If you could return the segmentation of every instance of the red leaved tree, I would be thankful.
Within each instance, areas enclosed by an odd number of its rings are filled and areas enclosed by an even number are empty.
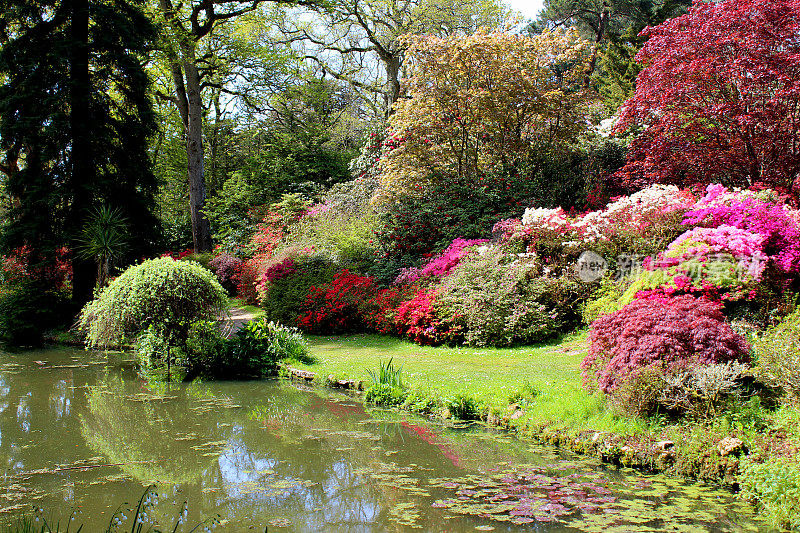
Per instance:
[[[744,187],[763,185],[791,191],[800,176],[800,0],[726,0],[718,3],[696,0],[688,14],[643,31],[641,35],[650,37],[636,59],[646,66],[637,78],[635,94],[623,105],[619,130],[635,127],[645,127],[632,146],[627,165],[616,174],[628,186],[640,186],[654,182],[685,185],[715,182]]]

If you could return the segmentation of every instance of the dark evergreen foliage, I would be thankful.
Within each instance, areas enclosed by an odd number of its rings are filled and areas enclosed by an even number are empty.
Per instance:
[[[151,209],[157,184],[149,162],[146,142],[155,129],[155,117],[147,94],[148,80],[142,61],[155,34],[139,0],[43,0],[32,2],[0,0],[0,107],[0,158],[10,205],[1,246],[7,250],[24,245],[32,247],[34,260],[46,263],[54,250],[64,245],[74,249],[92,210],[101,204],[118,209],[131,224],[131,253],[134,258],[152,249],[159,228]],[[89,299],[94,282],[94,264],[88,260],[74,259],[73,297],[77,300]]]

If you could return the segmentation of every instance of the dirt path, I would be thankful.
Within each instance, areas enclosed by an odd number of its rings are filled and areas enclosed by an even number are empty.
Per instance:
[[[219,319],[226,322],[224,329],[226,336],[229,337],[233,335],[245,324],[255,318],[255,314],[242,308],[233,307],[228,310],[229,316]]]

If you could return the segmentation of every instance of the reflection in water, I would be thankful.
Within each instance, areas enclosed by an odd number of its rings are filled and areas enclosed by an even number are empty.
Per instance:
[[[121,502],[133,502],[153,483],[161,498],[151,515],[161,524],[172,524],[186,501],[191,525],[218,514],[225,531],[323,531],[464,531],[493,528],[497,531],[559,531],[660,530],[667,526],[697,530],[739,530],[753,526],[744,507],[726,493],[661,478],[622,474],[594,463],[526,444],[501,433],[446,428],[424,420],[389,412],[366,413],[358,401],[341,395],[299,390],[286,383],[273,382],[149,385],[123,366],[105,364],[101,356],[79,351],[60,350],[25,354],[0,354],[0,459],[6,473],[0,492],[0,511],[15,511],[34,503],[64,517],[77,508],[88,532],[103,528]]]

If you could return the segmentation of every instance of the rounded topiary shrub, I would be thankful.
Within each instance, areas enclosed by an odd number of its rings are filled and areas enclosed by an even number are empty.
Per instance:
[[[79,322],[80,327],[86,335],[86,344],[91,347],[106,346],[131,339],[150,329],[173,345],[184,343],[192,323],[201,320],[216,319],[225,308],[227,303],[225,291],[212,273],[194,262],[177,261],[167,257],[147,261],[129,268],[104,289],[95,300],[89,303],[82,311]]]
[[[338,268],[330,259],[322,256],[300,256],[295,258],[291,257],[275,263],[266,269],[259,286],[260,302],[267,318],[285,324],[297,324],[300,316],[306,312],[306,300],[312,288],[324,286],[333,280]]]
[[[666,369],[702,364],[726,363],[730,361],[748,362],[750,347],[742,336],[734,332],[723,316],[721,304],[707,299],[684,295],[679,297],[635,300],[618,311],[598,318],[591,324],[589,352],[582,364],[584,382],[591,388],[597,387],[605,393],[611,393],[627,380],[631,373],[655,364],[660,364]]]

